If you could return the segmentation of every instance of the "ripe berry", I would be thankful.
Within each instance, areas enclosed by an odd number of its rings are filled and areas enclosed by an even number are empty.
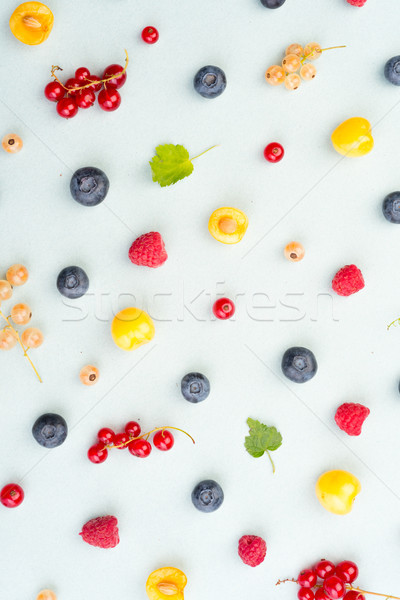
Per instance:
[[[306,570],[301,571],[298,577],[297,583],[302,587],[309,588],[311,588],[315,586],[317,582],[317,576],[315,572],[313,570],[309,569],[304,569]]]
[[[144,28],[141,35],[144,42],[148,44],[153,44],[157,42],[159,38],[159,34],[158,30],[154,27],[150,26]]]
[[[15,134],[8,134],[2,138],[2,148],[8,153],[13,154],[17,153],[21,150],[23,146],[23,142],[21,138]]]
[[[44,92],[46,98],[51,101],[56,102],[65,96],[65,90],[59,82],[55,81],[52,81],[46,85]]]
[[[173,435],[170,431],[166,430],[162,430],[157,432],[156,432],[153,438],[153,443],[156,448],[162,451],[168,451],[173,447],[174,443],[174,439]]]
[[[11,283],[8,281],[4,280],[0,280],[0,302],[7,299],[11,298],[13,292],[12,290]]]
[[[314,600],[315,598],[314,592],[310,589],[302,587],[298,590],[298,591],[297,595],[299,600]]]
[[[37,348],[43,344],[44,338],[43,333],[37,328],[33,327],[29,327],[23,332],[21,336],[21,340],[24,345],[27,349],[30,348]]]
[[[347,561],[343,561],[336,566],[336,575],[342,579],[346,583],[353,583],[358,576],[359,571],[357,566],[354,562],[345,560]]]
[[[93,92],[98,92],[102,87],[101,79],[98,76],[90,74],[86,83],[86,84],[92,82],[93,82],[93,85],[84,89],[95,91]]]
[[[107,445],[115,444],[115,433],[109,428],[103,428],[99,430],[98,435],[98,441],[104,444]]]
[[[335,574],[335,567],[334,563],[325,559],[321,559],[315,566],[314,569],[313,569],[319,578],[324,579],[331,575]]]
[[[87,79],[90,75],[90,71],[85,67],[79,67],[75,72],[75,79],[80,82],[81,82],[81,86],[82,85],[89,82],[86,81]]]
[[[139,436],[141,432],[141,429],[140,424],[134,421],[131,421],[126,424],[125,428],[125,432],[131,437],[135,438]]]
[[[336,575],[333,575],[328,577],[324,580],[323,587],[324,590],[331,600],[338,600],[342,598],[345,594],[346,590],[345,583],[341,578]]]
[[[112,88],[117,89],[121,88],[125,83],[127,78],[127,74],[125,71],[123,74],[108,81],[107,81],[105,85]],[[120,74],[123,70],[123,66],[116,64],[112,64],[106,68],[103,74],[103,79],[107,79],[112,76]]]
[[[267,161],[273,163],[277,163],[283,158],[284,154],[284,149],[282,145],[276,142],[272,142],[265,147],[264,152],[264,156]]]
[[[71,78],[66,81],[65,86],[68,90],[68,94],[71,96],[76,96],[77,92],[74,88],[80,87],[81,86],[81,82],[74,78]]]
[[[366,600],[365,596],[361,593],[354,590],[351,590],[347,592],[344,597],[344,600]]]
[[[114,87],[109,89],[104,89],[99,93],[98,98],[98,102],[100,107],[104,110],[108,112],[114,111],[120,106],[121,102],[121,97],[118,91]]]
[[[26,303],[20,303],[15,305],[11,310],[11,318],[15,324],[19,325],[23,325],[27,324],[30,320],[32,316],[32,312],[30,308]]]
[[[302,260],[304,258],[305,252],[304,248],[301,243],[297,242],[289,242],[284,249],[284,257],[293,262],[297,262]]]
[[[98,464],[102,463],[107,459],[108,455],[108,450],[105,448],[103,443],[99,443],[95,445],[94,445],[90,448],[89,449],[87,454],[89,459],[92,463]]]
[[[315,600],[329,600],[329,598],[325,592],[322,588],[318,588],[315,593]]]
[[[81,369],[79,376],[80,380],[83,384],[87,386],[91,386],[98,382],[99,374],[99,370],[95,367],[92,365],[87,365]]]
[[[76,101],[79,108],[85,109],[91,107],[94,103],[96,98],[95,94],[96,93],[91,90],[87,88],[87,89],[80,90],[76,95]]]
[[[127,445],[126,445],[129,440],[129,436],[126,432],[122,432],[115,435],[115,439],[114,443],[115,447],[119,449],[123,449],[127,448]]]
[[[19,286],[25,284],[28,279],[29,275],[27,268],[21,264],[14,264],[7,270],[6,277],[7,281],[13,286]]]
[[[0,493],[0,501],[5,507],[12,508],[19,506],[22,502],[24,498],[24,492],[22,488],[18,484],[12,483],[3,487]]]
[[[146,440],[142,439],[132,440],[128,446],[129,452],[133,455],[137,457],[143,458],[147,457],[151,453],[152,447],[150,443]]]
[[[220,298],[214,303],[213,308],[213,312],[216,318],[221,320],[225,320],[230,318],[234,315],[235,311],[235,306],[233,302],[229,299],[224,297],[225,298]]]
[[[78,106],[75,99],[70,97],[62,98],[57,102],[57,106],[56,108],[59,115],[64,118],[68,119],[74,117],[78,112]]]

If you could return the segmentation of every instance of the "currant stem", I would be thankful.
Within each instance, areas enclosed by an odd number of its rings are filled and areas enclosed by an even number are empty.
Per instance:
[[[31,365],[40,383],[42,383],[42,380],[36,368],[27,353],[29,349],[29,347],[25,348],[21,340],[18,332],[13,326],[10,322],[9,319],[11,317],[6,317],[0,309],[0,315],[7,323],[8,328],[10,328],[14,333],[24,353],[24,355],[27,359]]]
[[[157,431],[162,431],[171,429],[179,431],[183,433],[187,436],[192,440],[193,444],[195,444],[195,441],[192,436],[185,431],[179,428],[171,426],[165,426],[161,427],[155,428],[150,431],[139,436],[130,438],[127,442],[117,445],[106,445],[103,449],[110,449],[114,448],[118,449],[122,448],[126,446],[130,443],[135,440],[144,438],[148,439],[151,434]]]
[[[266,449],[267,454],[272,465],[273,473],[275,473],[275,466],[269,451],[267,450]]]
[[[203,155],[209,151],[219,146],[220,145],[215,145],[211,147],[197,155],[189,159],[192,160],[190,161],[194,160]]]
[[[395,326],[395,324],[399,324],[400,322],[400,318],[398,318],[393,321],[387,326],[387,330],[389,330],[391,326]]]
[[[89,88],[94,84],[105,84],[109,81],[116,78],[121,77],[126,71],[128,66],[129,60],[129,56],[127,50],[125,49],[126,58],[125,59],[125,66],[121,72],[104,79],[100,80],[93,80],[87,79],[90,83],[78,87],[74,87],[73,90],[74,92]],[[62,71],[63,69],[57,65],[53,65],[51,71],[51,76],[68,92],[72,91],[69,88],[68,89],[54,73],[58,70]]]
[[[346,46],[344,45],[340,45],[342,46],[336,46],[332,47],[324,48],[318,51],[316,51],[314,50],[307,55],[303,56],[301,63],[303,64],[305,60],[306,60],[311,56],[316,53],[321,53],[324,51],[326,51],[334,49],[345,48]]]

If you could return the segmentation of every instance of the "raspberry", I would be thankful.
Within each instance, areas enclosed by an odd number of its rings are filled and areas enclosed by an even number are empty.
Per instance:
[[[347,0],[347,2],[353,6],[360,7],[364,6],[367,0]]]
[[[153,268],[159,267],[167,260],[168,256],[165,249],[164,243],[159,232],[149,232],[138,237],[132,244],[129,250],[129,257],[132,263],[141,266],[147,266]]]
[[[353,294],[364,288],[365,284],[361,271],[354,265],[346,265],[337,272],[332,281],[332,288],[339,296],[348,296]]]
[[[238,553],[243,562],[248,565],[252,567],[256,567],[263,562],[266,555],[267,548],[266,543],[262,538],[257,536],[251,535],[245,535],[240,538],[238,545]]]
[[[117,518],[113,516],[104,516],[102,517],[95,518],[89,521],[84,525],[80,534],[85,542],[91,545],[101,548],[112,548],[119,544],[119,535]]]
[[[344,403],[336,410],[335,420],[340,429],[344,431],[351,436],[357,436],[361,434],[363,423],[370,413],[369,408],[357,403]]]

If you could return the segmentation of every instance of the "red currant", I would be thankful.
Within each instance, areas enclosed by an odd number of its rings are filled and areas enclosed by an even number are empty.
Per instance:
[[[125,432],[131,437],[135,438],[139,436],[141,432],[141,429],[140,424],[134,421],[131,421],[126,424],[125,428]]]
[[[125,83],[127,78],[127,74],[125,71],[123,74],[110,80],[106,82],[106,86],[111,88],[118,89],[122,87]],[[103,79],[107,79],[112,76],[120,74],[123,70],[123,66],[116,64],[112,64],[106,68],[103,75]]]
[[[302,587],[298,590],[298,591],[297,595],[299,600],[314,600],[315,598],[314,592],[310,589],[309,589]]]
[[[56,102],[65,96],[65,90],[59,82],[55,81],[52,81],[46,85],[44,92],[46,98],[51,101]]]
[[[170,431],[166,430],[161,430],[156,432],[153,438],[153,443],[156,448],[162,451],[168,451],[173,447],[174,443],[174,439],[173,435]]]
[[[0,501],[5,507],[12,508],[16,507],[20,505],[24,499],[24,492],[21,486],[15,483],[11,483],[3,487],[0,493]]]
[[[83,85],[87,79],[90,75],[90,71],[85,67],[79,67],[75,72],[75,79],[82,83]]]
[[[336,575],[332,575],[325,579],[323,584],[323,588],[326,593],[331,600],[338,600],[342,598],[345,594],[346,590],[345,583],[341,578]]]
[[[148,44],[153,44],[157,42],[159,38],[159,34],[158,30],[154,27],[150,26],[144,28],[141,35],[144,42]]]
[[[104,444],[103,443],[99,443],[89,448],[87,455],[89,459],[92,463],[98,464],[102,463],[106,460],[108,456],[108,452],[107,448],[104,448]]]
[[[64,118],[68,119],[74,117],[78,112],[78,106],[74,98],[62,98],[57,102],[57,106],[56,108],[59,115]]]
[[[297,583],[301,586],[307,588],[311,588],[315,586],[317,582],[317,576],[315,572],[313,570],[309,569],[304,569],[306,570],[301,571],[298,577]]]
[[[358,576],[359,571],[357,566],[354,562],[345,560],[347,561],[343,561],[336,566],[336,575],[340,577],[346,583],[353,583]]]
[[[120,106],[121,102],[121,97],[119,93],[116,89],[113,88],[109,89],[102,89],[98,96],[98,101],[99,105],[103,110],[108,111],[114,111]]]
[[[334,563],[325,559],[322,559],[315,565],[314,570],[319,578],[324,579],[329,576],[334,574],[335,572],[335,567]]]
[[[151,453],[152,447],[148,441],[141,438],[142,439],[137,439],[130,442],[128,446],[129,452],[133,455],[137,457],[143,458],[147,457]]]
[[[80,90],[76,95],[76,101],[79,108],[85,109],[91,107],[94,103],[96,98],[95,94],[96,93],[91,90],[87,88],[87,89]]]
[[[122,432],[115,435],[115,440],[114,444],[116,448],[120,449],[124,449],[127,448],[127,442],[129,442],[130,438],[128,434],[126,432]]]
[[[264,152],[264,156],[267,161],[273,163],[277,163],[283,158],[284,154],[284,149],[282,145],[276,142],[272,142],[265,147]]]
[[[315,600],[329,600],[329,598],[325,592],[322,588],[320,588],[316,590],[315,595]]]
[[[88,87],[84,89],[95,91],[93,92],[98,92],[102,87],[101,79],[98,76],[90,74],[89,76],[86,84],[93,82],[93,84],[89,87]]]
[[[364,595],[362,593],[358,592],[355,590],[351,590],[347,592],[344,597],[344,600],[366,600]]]
[[[115,443],[115,433],[109,428],[103,428],[99,430],[98,434],[98,438],[99,442],[101,442],[106,445],[110,445]]]
[[[235,307],[234,302],[227,298],[220,298],[213,304],[213,312],[216,318],[223,320],[231,318],[235,312]]]
[[[78,92],[73,88],[81,87],[81,82],[74,78],[71,78],[66,81],[65,86],[68,90],[68,94],[71,96],[75,96]]]

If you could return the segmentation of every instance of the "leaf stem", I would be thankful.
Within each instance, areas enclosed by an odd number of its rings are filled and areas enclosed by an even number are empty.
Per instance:
[[[209,151],[215,148],[220,145],[215,145],[211,147],[197,155],[189,159],[192,160],[190,161],[194,160],[199,157],[203,155]]]
[[[273,472],[274,474],[275,472],[275,466],[269,451],[267,449],[266,452],[268,456],[272,466]]]
[[[32,361],[28,355],[28,353],[29,347],[25,348],[21,340],[18,332],[13,326],[10,322],[9,319],[11,317],[6,317],[2,311],[0,309],[0,315],[7,323],[8,328],[10,328],[13,332],[17,339],[24,353],[24,355],[27,359],[31,365],[40,383],[42,383],[42,380],[37,370]]]

